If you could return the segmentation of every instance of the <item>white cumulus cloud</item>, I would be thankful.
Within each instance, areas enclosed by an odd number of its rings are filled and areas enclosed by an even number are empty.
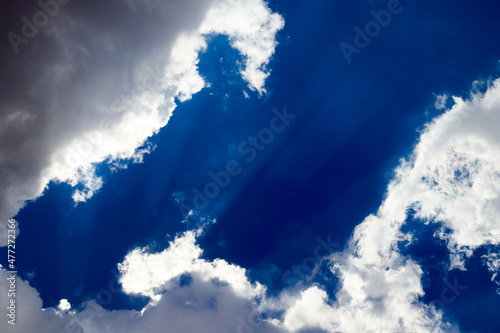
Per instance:
[[[483,257],[485,265],[492,274],[492,281],[498,281],[499,265],[498,254],[494,250],[500,242],[500,161],[500,79],[490,83],[485,93],[479,93],[474,88],[469,99],[454,97],[454,106],[426,126],[411,156],[403,161],[396,170],[396,177],[389,185],[386,197],[376,215],[369,216],[356,227],[348,247],[344,252],[331,255],[332,270],[340,279],[340,288],[336,295],[336,300],[329,303],[325,293],[316,287],[303,291],[296,299],[296,303],[286,311],[284,325],[292,330],[310,327],[316,327],[332,332],[458,332],[458,327],[444,321],[442,314],[435,306],[422,303],[419,299],[423,294],[421,279],[422,267],[398,251],[398,243],[403,240],[411,240],[412,235],[401,233],[401,226],[406,222],[408,211],[411,207],[415,212],[414,216],[426,223],[439,223],[442,230],[434,235],[447,242],[451,262],[450,269],[465,269],[467,259],[481,246],[491,247],[493,252]],[[314,315],[314,311],[326,314],[322,316]]]

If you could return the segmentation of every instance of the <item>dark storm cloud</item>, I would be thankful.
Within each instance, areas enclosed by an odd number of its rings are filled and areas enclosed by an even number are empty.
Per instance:
[[[269,11],[262,1],[240,2],[191,0],[187,1],[151,1],[147,0],[107,1],[49,0],[4,3],[0,45],[2,62],[0,88],[0,219],[4,220],[16,214],[26,201],[36,199],[50,180],[65,181],[73,185],[83,183],[85,191],[75,193],[74,198],[76,202],[87,200],[101,185],[101,180],[94,176],[93,164],[108,159],[136,158],[143,153],[135,151],[148,137],[166,124],[175,106],[173,98],[177,95],[184,101],[203,87],[204,82],[197,72],[197,54],[204,46],[203,33],[226,33],[239,50],[247,55],[249,69],[243,74],[248,81],[263,83],[263,67],[274,51],[276,31],[282,27],[282,18]],[[225,12],[240,23],[239,14],[246,13],[250,23],[241,27],[229,24]],[[263,87],[253,85],[252,89],[262,91]]]

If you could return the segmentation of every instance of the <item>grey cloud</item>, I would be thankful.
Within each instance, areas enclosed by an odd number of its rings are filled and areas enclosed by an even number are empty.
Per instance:
[[[7,36],[11,32],[23,37],[23,26],[43,10],[37,2],[14,3],[4,15],[10,17],[3,22],[1,34],[5,37],[0,45],[3,65],[0,71],[0,222],[12,217],[26,202],[37,198],[51,180],[69,182],[72,186],[81,183],[87,188],[82,192],[75,192],[74,201],[86,201],[101,185],[100,179],[95,177],[92,164],[108,159],[115,160],[137,157],[145,152],[134,152],[150,136],[166,124],[175,106],[174,98],[177,94],[183,100],[201,89],[204,83],[196,70],[196,53],[203,49],[204,40],[195,37],[203,33],[222,33],[230,35],[241,52],[251,50],[256,61],[248,62],[249,69],[242,74],[253,82],[262,83],[258,78],[265,77],[264,68],[275,47],[274,35],[282,26],[282,19],[270,12],[261,0],[245,1],[156,1],[150,0],[108,1],[104,2],[72,0],[65,4],[59,3],[57,13],[26,42],[16,45],[18,53]],[[235,13],[248,13],[254,7],[260,21],[252,21],[242,32],[238,26],[227,27],[219,22],[229,19],[216,12],[207,20],[209,9],[214,5],[237,9]],[[194,54],[193,60],[182,53]],[[250,86],[260,91],[264,89],[260,86]],[[57,4],[56,0],[48,0],[52,5]],[[179,42],[179,38],[188,36],[186,40]],[[247,6],[242,12],[238,6]]]

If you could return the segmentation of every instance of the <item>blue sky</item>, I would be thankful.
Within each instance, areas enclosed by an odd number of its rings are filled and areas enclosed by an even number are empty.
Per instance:
[[[499,332],[500,324],[495,315],[499,310],[500,171],[498,123],[500,119],[500,25],[497,18],[499,6],[495,1],[440,3],[428,1],[318,1],[313,3],[293,1],[130,1],[123,3],[46,2],[58,9],[33,37],[23,35],[23,16],[33,21],[42,8],[35,2],[2,5],[10,15],[2,24],[2,100],[0,111],[0,141],[1,277],[7,276],[7,219],[14,218],[19,224],[16,250],[18,317],[15,326],[1,319],[2,332],[34,332],[43,326],[49,332],[101,332],[106,325],[111,332],[196,332],[358,332]],[[1,281],[0,300],[7,305],[7,285]],[[346,57],[341,44],[358,50]],[[18,43],[11,32],[28,42]]]

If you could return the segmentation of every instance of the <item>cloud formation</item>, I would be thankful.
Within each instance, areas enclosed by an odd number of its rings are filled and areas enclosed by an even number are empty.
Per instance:
[[[58,12],[27,44],[20,44],[17,55],[8,44],[3,44],[4,63],[1,74],[5,82],[13,82],[0,92],[2,103],[0,107],[0,223],[2,233],[5,221],[16,214],[27,202],[40,196],[50,181],[65,182],[78,187],[73,194],[74,202],[81,202],[90,198],[102,185],[102,179],[95,175],[95,165],[102,162],[120,165],[132,161],[138,162],[153,148],[147,144],[147,139],[166,125],[176,106],[175,98],[185,102],[206,85],[198,70],[199,55],[205,48],[210,37],[219,34],[227,35],[232,46],[244,56],[240,71],[249,88],[260,94],[265,93],[264,82],[270,71],[266,67],[276,47],[276,34],[284,25],[283,17],[270,11],[262,0],[162,1],[130,0],[126,2],[111,1],[103,5],[99,2],[71,3],[59,7]],[[22,16],[39,9],[19,6],[19,21],[6,26],[12,32],[21,34],[23,23]],[[2,237],[0,245],[4,245],[6,237]]]
[[[248,280],[245,269],[221,259],[210,261],[201,258],[202,250],[196,243],[199,231],[189,231],[179,236],[162,252],[152,253],[146,248],[132,250],[119,265],[121,287],[126,294],[151,297],[151,302],[141,311],[126,310],[108,311],[92,300],[74,309],[65,299],[55,308],[43,309],[39,293],[25,281],[17,279],[20,324],[7,329],[14,332],[163,332],[167,327],[173,332],[293,332],[320,329],[327,332],[451,332],[459,330],[451,323],[445,322],[439,308],[421,301],[423,268],[397,250],[401,240],[411,241],[412,235],[401,232],[411,207],[415,217],[427,223],[439,223],[441,229],[435,236],[446,241],[450,255],[451,269],[466,269],[466,259],[480,247],[487,246],[490,252],[482,258],[494,281],[498,281],[500,230],[500,134],[500,80],[489,82],[485,93],[474,91],[468,100],[453,96],[454,106],[428,124],[422,133],[412,155],[402,161],[388,187],[387,194],[376,215],[370,215],[355,229],[346,249],[331,256],[331,270],[339,279],[339,290],[332,300],[318,284],[301,290],[288,290],[274,298],[267,297],[265,285]],[[197,70],[198,55],[205,47],[209,35],[226,33],[231,43],[245,58],[240,71],[250,89],[265,94],[264,82],[269,72],[266,67],[276,45],[275,34],[283,25],[282,17],[273,13],[259,0],[228,0],[159,2],[151,0],[130,0],[125,3],[93,4],[65,6],[38,37],[23,46],[2,70],[3,77],[16,77],[13,85],[25,87],[21,95],[13,89],[0,91],[3,102],[0,111],[0,177],[0,219],[5,220],[16,213],[26,201],[37,198],[51,180],[84,185],[73,194],[75,202],[87,200],[103,183],[95,174],[95,163],[137,160],[152,148],[144,145],[148,137],[166,124],[175,108],[174,97],[184,102],[206,85]],[[94,16],[96,5],[105,17],[108,11],[115,10],[112,21]],[[0,268],[0,289],[7,290],[7,271]],[[37,51],[41,56],[32,59],[30,68],[19,67]],[[436,106],[439,110],[446,107],[446,98],[439,97]],[[7,330],[6,321],[0,321],[0,330]]]
[[[442,110],[446,108],[446,104],[449,96],[446,94],[442,94],[444,95],[436,95],[436,100],[434,104],[434,107],[438,110]]]
[[[411,241],[413,235],[401,233],[401,228],[407,220],[410,207],[415,211],[414,216],[426,223],[440,223],[441,229],[435,236],[446,241],[450,255],[450,269],[465,269],[465,262],[480,246],[491,247],[490,253],[483,257],[486,266],[493,275],[492,280],[498,280],[499,264],[497,246],[500,242],[500,133],[497,128],[500,123],[500,80],[489,82],[485,94],[474,90],[468,100],[454,96],[454,106],[428,124],[422,133],[412,155],[403,161],[396,170],[396,176],[389,185],[386,198],[375,215],[368,216],[361,224],[356,227],[347,249],[343,252],[332,255],[332,272],[339,277],[341,286],[334,303],[329,306],[326,293],[316,287],[301,292],[296,304],[286,312],[284,323],[286,327],[294,331],[305,327],[318,327],[330,332],[449,332],[458,331],[457,327],[443,321],[442,313],[432,305],[425,304],[420,301],[423,291],[421,280],[422,268],[409,258],[399,253],[398,244],[404,240]]]
[[[396,170],[396,177],[389,185],[387,195],[376,215],[370,215],[355,229],[346,249],[330,256],[332,272],[339,278],[340,286],[334,299],[329,299],[327,294],[318,284],[301,290],[288,290],[273,298],[267,297],[265,285],[249,282],[244,268],[219,259],[210,262],[201,258],[202,251],[195,242],[201,231],[189,231],[179,236],[162,252],[151,254],[147,248],[136,249],[130,252],[119,266],[121,277],[119,281],[125,293],[151,297],[151,303],[141,311],[107,311],[94,301],[87,302],[80,311],[71,310],[63,299],[58,308],[41,310],[41,301],[37,292],[24,281],[19,281],[19,295],[24,305],[20,309],[29,320],[23,320],[19,329],[34,327],[48,327],[48,332],[76,329],[86,332],[102,331],[102,327],[109,327],[108,332],[162,331],[166,326],[177,332],[202,330],[210,332],[297,332],[302,330],[319,329],[328,332],[458,332],[458,327],[443,320],[443,314],[434,304],[423,304],[422,268],[410,258],[398,252],[398,244],[403,240],[411,240],[412,235],[401,233],[401,227],[406,222],[408,209],[412,207],[417,217],[429,223],[440,223],[443,231],[435,235],[447,241],[451,259],[451,268],[465,268],[464,261],[477,247],[496,245],[500,242],[498,217],[499,167],[500,138],[495,126],[500,121],[500,80],[491,83],[484,94],[475,92],[468,101],[454,96],[455,105],[425,127],[411,157],[404,159]],[[498,256],[493,247],[483,260],[495,279],[498,275],[499,263]],[[5,277],[6,271],[1,269],[0,274]],[[3,284],[7,279],[0,277]]]
[[[195,243],[200,231],[189,231],[177,237],[165,251],[158,253],[149,253],[146,248],[133,250],[119,266],[122,275],[120,281],[123,291],[128,294],[151,297],[150,303],[141,311],[129,310],[109,311],[105,309],[95,300],[91,300],[81,305],[79,311],[73,310],[67,300],[61,300],[57,308],[41,309],[42,302],[37,291],[26,282],[18,278],[16,301],[18,305],[16,326],[11,326],[5,321],[0,321],[0,330],[12,332],[38,332],[43,333],[66,332],[193,332],[250,332],[277,333],[286,331],[271,321],[262,318],[260,309],[266,298],[266,288],[258,283],[251,283],[246,276],[245,269],[219,259],[210,262],[200,258],[202,251]],[[7,271],[0,268],[0,287],[7,289]]]

